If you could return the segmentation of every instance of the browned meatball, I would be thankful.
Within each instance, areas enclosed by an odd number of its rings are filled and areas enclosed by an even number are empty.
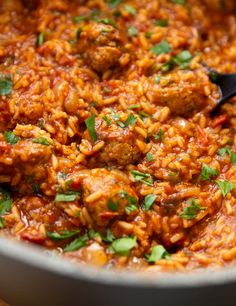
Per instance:
[[[136,205],[138,199],[135,193],[132,189],[129,184],[129,179],[122,173],[118,171],[109,171],[105,169],[98,169],[100,168],[91,170],[88,176],[84,178],[82,183],[83,193],[83,201],[95,224],[102,227],[106,226],[113,219],[117,217],[121,217],[127,213],[129,213],[126,208],[130,204]]]
[[[112,121],[111,117],[107,115],[106,117],[109,117],[110,123],[109,125],[102,119],[99,117],[96,118],[96,130],[97,138],[105,142],[105,144],[102,149],[98,153],[98,160],[105,164],[110,165],[117,164],[121,166],[125,166],[129,164],[132,164],[139,160],[141,154],[140,150],[136,144],[136,138],[135,133],[132,126],[124,127],[120,127],[116,122]],[[89,139],[88,131],[85,131],[84,137]]]
[[[79,38],[78,49],[82,53],[85,60],[87,64],[91,66],[95,71],[99,72],[103,72],[115,65],[118,61],[121,55],[121,51],[119,46],[120,42],[120,37],[119,33],[117,29],[110,25],[106,25],[102,23],[91,23],[83,28]]]
[[[179,115],[188,116],[197,111],[211,109],[217,99],[220,97],[216,85],[210,82],[208,75],[202,71],[184,71],[180,70],[172,73],[166,76],[162,79],[158,85],[150,85],[148,89],[147,95],[150,100],[155,103],[159,105],[168,106],[173,114]]]
[[[30,140],[20,140],[17,144],[13,145],[9,144],[4,141],[0,141],[0,152],[2,157],[0,160],[0,180],[2,179],[11,184],[12,183],[15,185],[17,181],[16,180],[15,176],[20,174],[20,173],[27,177],[33,176],[37,179],[41,179],[46,176],[47,170],[46,165],[51,157],[52,153],[52,149],[51,146],[43,145],[38,143],[34,143]]]

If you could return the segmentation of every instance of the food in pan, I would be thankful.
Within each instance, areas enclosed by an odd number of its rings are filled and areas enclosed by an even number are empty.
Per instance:
[[[234,1],[206,0],[112,0],[36,1],[0,0],[0,7],[0,202],[0,234],[40,245],[48,250],[77,262],[92,264],[100,267],[138,269],[154,272],[163,271],[189,271],[208,267],[213,268],[234,264],[236,256],[236,115],[235,98],[223,105],[217,113],[212,114],[211,110],[220,98],[220,91],[214,83],[214,74],[208,72],[206,65],[221,72],[230,73],[236,71],[236,20]]]

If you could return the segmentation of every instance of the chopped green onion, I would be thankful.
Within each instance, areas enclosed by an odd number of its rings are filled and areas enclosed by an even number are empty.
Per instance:
[[[135,116],[134,116],[132,112],[124,122],[125,127],[129,126],[129,125],[133,126],[135,124],[136,120]]]
[[[111,199],[109,199],[107,203],[108,208],[112,211],[114,211],[112,212],[118,211],[119,205],[119,201],[117,202],[115,202]]]
[[[186,4],[186,0],[172,0],[172,3],[176,4],[185,5]]]
[[[93,240],[96,240],[94,239],[99,238],[100,241],[102,238],[101,234],[100,233],[95,231],[94,229],[90,229],[88,233],[89,238]]]
[[[92,116],[85,120],[85,123],[89,132],[91,138],[94,143],[97,139],[97,136],[95,128],[95,115]]]

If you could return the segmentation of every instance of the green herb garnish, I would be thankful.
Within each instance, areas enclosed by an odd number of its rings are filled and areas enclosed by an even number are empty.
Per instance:
[[[149,151],[146,155],[146,160],[149,162],[154,160],[154,157],[153,156]]]
[[[166,27],[168,26],[168,20],[166,19],[163,19],[159,20],[155,20],[154,23],[155,26]]]
[[[10,143],[12,145],[16,144],[20,139],[19,137],[15,135],[12,131],[7,131],[5,132],[4,133],[4,137],[7,143]]]
[[[89,132],[91,138],[94,143],[97,139],[97,136],[95,128],[95,115],[92,116],[85,120],[85,123]]]
[[[151,248],[151,253],[148,257],[148,262],[150,263],[154,263],[159,260],[162,259],[170,258],[169,257],[170,255],[162,245],[156,245]]]
[[[74,17],[75,24],[76,23],[78,24],[82,22],[86,19],[86,16],[80,15],[82,16],[78,16]]]
[[[152,186],[153,184],[153,178],[150,174],[137,171],[138,170],[132,170],[131,173],[133,177],[135,180],[136,181],[142,182],[143,183],[149,186]]]
[[[151,52],[155,54],[156,55],[165,54],[170,52],[171,51],[171,47],[169,43],[167,42],[169,41],[164,40],[160,43],[155,45],[151,48]]]
[[[124,0],[108,0],[108,3],[111,8],[115,8],[116,7],[120,4],[122,4],[120,3]]]
[[[220,189],[222,193],[222,194],[224,197],[230,192],[234,189],[235,185],[234,183],[226,180],[223,181],[217,180],[216,183]]]
[[[130,105],[126,108],[130,110],[131,109],[135,109],[140,108],[140,105],[138,104],[132,104]]]
[[[88,233],[89,238],[93,240],[95,240],[97,238],[102,239],[102,237],[100,233],[101,232],[97,232],[93,229],[90,229]]]
[[[185,202],[189,205],[188,206],[184,208],[182,213],[180,215],[181,218],[189,220],[194,219],[197,215],[199,211],[207,209],[205,207],[201,207],[197,199],[190,199]]]
[[[236,166],[236,154],[230,149],[226,147],[219,149],[218,152],[220,156],[225,156],[223,155],[228,154],[233,165]]]
[[[143,208],[146,211],[150,210],[155,201],[157,197],[157,195],[151,194],[150,195],[146,195],[144,199]]]
[[[132,126],[135,124],[136,120],[135,116],[134,116],[132,112],[124,122],[125,127],[128,127],[129,125]]]
[[[108,229],[106,233],[106,236],[102,238],[103,240],[104,241],[108,243],[112,243],[115,239],[115,237],[112,233],[110,229]]]
[[[185,5],[186,4],[186,0],[172,0],[172,3],[176,4]]]
[[[36,138],[31,142],[35,143],[48,146],[51,144],[46,138],[42,137],[37,137],[39,138]]]
[[[190,61],[191,63],[192,57],[192,56],[190,52],[186,50],[184,51],[183,51],[178,54],[174,57],[173,58],[174,63],[178,65],[179,67],[180,65],[180,68],[184,69],[188,68]]]
[[[116,253],[120,255],[128,256],[129,255],[131,250],[137,245],[136,238],[137,237],[122,237],[124,238],[120,238],[113,241],[111,245],[112,250]]]
[[[157,140],[161,140],[164,134],[164,130],[162,129],[161,128],[155,136],[154,134],[154,139]]]
[[[79,233],[79,230],[70,230],[72,231],[66,230],[62,230],[60,233],[56,232],[51,232],[47,231],[46,233],[48,237],[52,239],[61,240],[73,237]]]
[[[206,164],[204,163],[202,163],[202,169],[200,179],[203,180],[211,180],[211,178],[218,175],[219,173],[217,169],[212,168]]]
[[[124,10],[130,14],[134,16],[135,16],[137,12],[135,8],[133,6],[129,5],[124,5]]]
[[[107,116],[103,116],[102,118],[106,123],[108,127],[111,123],[111,121]]]
[[[56,194],[55,199],[54,201],[57,202],[70,202],[76,200],[80,193],[79,192],[69,191],[68,192],[63,194],[61,193]]]
[[[45,35],[42,31],[37,37],[36,41],[36,45],[39,46],[40,46],[44,43],[45,39]]]
[[[112,212],[118,211],[119,205],[119,201],[115,202],[111,199],[109,199],[107,203],[107,207],[112,211],[114,211]]]
[[[11,94],[13,85],[12,78],[11,74],[5,75],[7,76],[4,76],[0,74],[0,95],[4,95],[5,96]]]
[[[128,36],[132,37],[137,36],[138,32],[137,28],[133,26],[132,26],[128,28]]]
[[[74,240],[64,248],[64,252],[70,252],[75,251],[85,246],[88,239],[88,237],[86,234],[82,236],[81,237]]]

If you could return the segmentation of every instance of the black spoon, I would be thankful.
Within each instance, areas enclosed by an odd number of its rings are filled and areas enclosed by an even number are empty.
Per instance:
[[[233,97],[236,96],[236,73],[226,74],[220,73],[204,65],[204,66],[209,72],[209,76],[212,82],[218,85],[219,89],[221,92],[221,98],[217,101],[216,105],[212,111],[214,114],[218,109],[218,108],[228,100]]]

